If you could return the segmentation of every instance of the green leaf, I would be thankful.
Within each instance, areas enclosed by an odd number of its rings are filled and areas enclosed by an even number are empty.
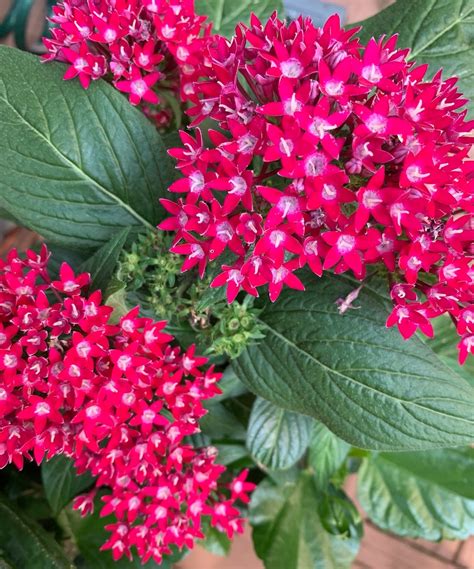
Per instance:
[[[345,536],[331,534],[324,529],[318,512],[321,502],[313,478],[307,473],[303,473],[297,482],[278,486],[271,483],[268,479],[262,482],[253,494],[250,509],[250,521],[253,528],[253,539],[256,553],[264,562],[266,569],[340,569],[349,568],[358,551],[359,539],[357,535]]]
[[[214,440],[230,439],[235,440],[245,440],[246,434],[245,428],[235,415],[221,403],[212,403],[207,404],[208,411],[207,415],[203,416],[200,422],[202,432],[210,437]]]
[[[15,568],[11,563],[11,562],[6,560],[2,555],[2,551],[0,549],[0,569],[20,569],[19,567]]]
[[[283,5],[282,0],[243,0],[237,3],[232,0],[196,0],[195,4],[197,13],[208,16],[213,25],[213,31],[226,36],[231,37],[234,33],[236,25],[242,22],[248,23],[250,14],[254,13],[264,22],[276,9],[282,17],[283,11]]]
[[[104,529],[106,525],[113,523],[116,521],[112,516],[100,517],[97,511],[93,514],[83,518],[78,513],[71,510],[67,510],[67,514],[68,524],[81,555],[86,563],[77,563],[81,569],[158,569],[172,569],[172,565],[166,561],[159,565],[151,561],[143,565],[135,554],[133,561],[129,561],[128,558],[124,557],[117,561],[113,560],[110,550],[106,551],[100,551],[100,547],[106,542],[110,534]],[[95,504],[99,507],[95,510],[100,509],[100,504]]]
[[[130,227],[123,229],[113,236],[113,238],[99,249],[81,266],[80,270],[91,274],[92,279],[90,287],[92,291],[99,289],[105,291],[109,285],[115,271],[119,258],[130,232]]]
[[[226,556],[230,552],[231,546],[231,540],[227,536],[227,535],[210,526],[209,522],[205,519],[203,526],[203,532],[206,536],[205,539],[199,542],[202,547],[215,555]]]
[[[364,27],[360,33],[361,38],[365,43],[372,37],[378,37],[383,34],[399,34],[398,46],[412,49],[408,59],[421,63],[430,64],[429,72],[431,76],[442,67],[445,79],[457,75],[460,79],[460,89],[471,101],[471,113],[474,99],[474,67],[472,63],[472,55],[474,47],[474,4],[472,0],[398,0],[390,6],[378,14],[360,23]]]
[[[250,417],[247,434],[247,447],[256,461],[273,470],[283,470],[291,467],[302,457],[309,443],[313,419],[309,417],[283,409],[261,398],[257,398],[254,403]]]
[[[249,392],[245,386],[236,375],[234,371],[231,366],[227,366],[223,373],[222,377],[217,385],[222,392],[222,394],[215,396],[212,401],[215,402],[220,402],[227,399],[232,398],[238,397]]]
[[[93,483],[93,479],[89,474],[85,474],[78,476],[72,460],[62,456],[56,456],[46,462],[42,462],[41,473],[45,494],[54,515],[58,515],[63,508],[78,494],[89,487]]]
[[[67,262],[75,271],[79,270],[80,266],[86,261],[88,254],[83,251],[78,252],[78,251],[67,249],[48,242],[48,248],[51,254],[48,266],[48,271],[52,280],[59,280],[59,274],[60,268],[63,262]]]
[[[73,569],[73,565],[67,558],[57,542],[38,524],[27,517],[3,497],[0,495],[0,546],[10,563],[22,569]]]
[[[219,443],[214,445],[218,451],[218,455],[216,461],[217,463],[225,465],[229,465],[248,458],[251,462],[246,448],[243,444],[233,443],[225,443],[219,444]]]
[[[374,454],[364,461],[359,473],[358,488],[358,498],[363,508],[375,524],[382,528],[400,535],[437,541],[443,539],[464,539],[474,533],[474,486],[471,481],[474,470],[474,449],[447,449],[428,452],[406,453],[386,453]]]
[[[0,140],[0,206],[24,224],[51,241],[68,248],[89,250],[107,243],[121,228],[130,227],[133,231],[145,228],[153,229],[164,213],[157,199],[165,195],[167,187],[175,175],[159,134],[141,112],[131,106],[123,95],[104,81],[94,82],[86,92],[77,81],[62,81],[66,66],[58,63],[41,64],[38,57],[0,45],[0,122],[2,129]]]
[[[316,417],[337,435],[356,447],[383,450],[418,450],[468,444],[474,439],[474,390],[461,378],[444,365],[422,341],[416,338],[405,342],[395,328],[386,329],[385,322],[388,314],[386,297],[371,283],[365,285],[356,302],[360,309],[347,311],[343,316],[338,313],[336,301],[347,296],[358,285],[350,277],[329,275],[319,280],[303,270],[301,277],[307,287],[304,293],[285,291],[276,303],[265,308],[259,317],[266,328],[266,338],[256,345],[249,346],[232,365],[238,377],[256,394],[282,407]]]
[[[313,429],[312,438],[309,451],[309,456],[308,461],[314,470],[314,475],[319,487],[324,488],[328,485],[331,478],[343,464],[347,456],[351,446],[333,433],[322,423],[317,423]]]
[[[457,346],[460,340],[454,324],[448,315],[444,315],[437,318],[433,321],[434,333],[434,338],[425,340],[434,352],[438,354],[443,361],[452,369],[458,373],[463,377],[474,387],[474,358],[468,358],[465,363],[461,366],[458,361],[458,350]]]
[[[105,292],[106,304],[114,309],[111,315],[110,322],[113,324],[117,324],[122,316],[128,313],[132,307],[128,302],[126,284],[115,277],[110,282]]]

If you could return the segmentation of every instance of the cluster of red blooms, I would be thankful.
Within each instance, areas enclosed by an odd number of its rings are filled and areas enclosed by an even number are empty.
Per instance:
[[[170,150],[184,177],[171,186],[170,191],[186,195],[177,201],[161,201],[171,215],[159,228],[177,232],[173,252],[186,255],[183,271],[197,265],[203,275],[207,261],[214,261],[227,249],[238,258],[213,281],[213,287],[226,284],[229,303],[242,289],[256,297],[258,288],[268,284],[271,301],[276,300],[284,285],[297,289],[304,289],[294,271],[306,265],[318,276],[330,268],[337,274],[350,270],[362,281],[368,264],[383,262],[392,275],[395,309],[386,324],[397,324],[405,339],[419,328],[430,337],[434,333],[429,319],[447,312],[455,319],[460,336],[460,360],[474,351],[474,162],[466,160],[471,140],[466,134],[474,124],[465,120],[466,112],[459,109],[467,102],[456,90],[456,79],[442,80],[440,72],[430,81],[424,79],[428,67],[407,62],[408,50],[396,49],[396,37],[373,39],[363,47],[352,31],[344,31],[335,15],[321,28],[316,28],[309,19],[300,18],[287,25],[274,15],[264,25],[253,15],[250,27],[239,26],[232,41],[217,36],[209,47],[211,72],[208,79],[196,84],[191,115],[194,126],[208,118],[221,128],[209,131],[210,147],[204,147],[201,131],[180,134],[184,147]]]
[[[115,559],[130,555],[133,545],[143,561],[153,558],[158,564],[171,547],[192,547],[195,540],[203,537],[201,530],[202,516],[209,517],[211,525],[231,536],[242,529],[242,521],[234,504],[239,498],[245,502],[254,485],[245,481],[246,470],[227,487],[218,481],[226,468],[215,463],[216,451],[213,447],[197,449],[186,443],[184,438],[199,431],[199,419],[206,413],[201,402],[219,393],[216,383],[220,377],[210,368],[205,372],[200,368],[207,360],[194,354],[193,346],[184,352],[170,345],[171,336],[163,332],[165,323],[139,317],[137,308],[123,316],[117,325],[110,324],[111,308],[102,304],[100,291],[85,296],[82,289],[89,284],[89,274],[75,276],[68,264],[61,267],[60,280],[51,282],[47,272],[48,252],[44,246],[40,254],[29,251],[22,261],[13,250],[0,267],[0,469],[13,462],[21,470],[25,458],[38,462],[62,453],[72,458],[79,472],[89,471],[97,478],[94,489],[88,494],[75,499],[75,507],[86,514],[92,510],[94,497],[99,487],[109,488],[101,515],[114,514],[117,522],[106,527],[112,534],[103,549],[111,549]]]
[[[193,94],[194,84],[203,65],[203,52],[210,35],[210,28],[204,25],[206,18],[195,14],[194,0],[62,0],[53,9],[52,21],[58,26],[52,30],[52,38],[43,40],[49,53],[45,57],[46,61],[54,59],[71,63],[64,79],[78,77],[83,87],[88,88],[90,81],[105,77],[112,81],[113,85],[122,92],[129,93],[130,102],[135,105],[145,102],[156,106],[160,101],[157,90],[165,96],[167,91],[172,98],[180,95],[183,102]],[[155,119],[158,125],[166,125],[170,117],[166,110],[144,105],[144,110]]]

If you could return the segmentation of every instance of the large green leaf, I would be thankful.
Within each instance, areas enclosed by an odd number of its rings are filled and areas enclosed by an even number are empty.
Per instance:
[[[338,437],[333,433],[322,423],[317,423],[313,430],[310,447],[308,461],[314,470],[314,475],[319,487],[323,488],[328,485],[330,479],[344,463],[350,449],[350,445]]]
[[[309,443],[313,420],[309,417],[283,409],[261,398],[257,398],[254,403],[249,422],[247,434],[247,447],[256,461],[273,470],[287,469],[293,465],[302,457]]]
[[[107,241],[122,227],[153,228],[163,214],[157,198],[164,195],[172,177],[172,168],[160,136],[140,111],[132,107],[122,95],[104,81],[96,82],[86,91],[75,81],[63,81],[65,66],[61,64],[42,65],[37,57],[0,45],[0,122],[2,129],[0,140],[0,207],[8,211],[23,224],[37,231],[50,240],[66,247],[81,249],[97,248]]]
[[[460,88],[469,99],[474,102],[474,67],[472,63],[472,55],[474,48],[474,0],[399,0],[378,14],[360,23],[363,27],[360,36],[365,42],[373,36],[399,34],[398,46],[411,48],[409,58],[419,63],[426,63],[430,65],[430,72],[432,76],[438,69],[443,68],[445,78],[457,75],[460,79]]]
[[[365,460],[359,473],[358,496],[360,503],[369,516],[378,526],[402,536],[418,537],[432,540],[449,539],[464,539],[474,533],[474,487],[473,483],[474,463],[474,449],[447,449],[428,452],[406,453],[385,453],[375,454]]]
[[[405,343],[396,329],[386,329],[387,305],[384,295],[370,283],[365,285],[355,303],[360,309],[347,311],[342,317],[338,312],[336,300],[347,296],[357,285],[350,277],[327,275],[321,280],[303,271],[301,276],[307,288],[303,294],[285,290],[276,304],[265,307],[260,317],[266,328],[266,338],[256,345],[249,346],[233,364],[237,376],[256,394],[285,408],[313,416],[323,422],[337,435],[357,447],[384,450],[418,450],[467,444],[474,440],[474,391],[465,381],[444,365],[422,341],[416,338]]]
[[[56,515],[79,493],[89,487],[92,483],[93,479],[90,475],[86,474],[78,476],[72,461],[64,456],[56,456],[41,465],[41,472],[44,490],[48,501],[51,507],[53,514]]]
[[[357,535],[334,535],[325,530],[319,517],[321,502],[313,478],[307,473],[303,473],[296,483],[289,483],[282,485],[275,485],[268,480],[263,481],[253,494],[250,509],[250,521],[253,527],[253,541],[258,556],[264,561],[266,569],[341,569],[348,568],[358,551],[359,539]]]
[[[248,23],[250,12],[255,14],[264,22],[276,9],[282,16],[283,8],[282,0],[244,0],[237,2],[230,0],[196,0],[196,11],[201,14],[206,15],[213,24],[213,31],[229,37],[233,35],[236,25],[241,22]]]
[[[57,542],[38,524],[27,517],[3,497],[0,495],[0,549],[4,551],[10,563],[22,569],[73,569],[73,565],[67,558]]]
[[[105,244],[99,249],[86,261],[81,265],[80,270],[91,274],[92,279],[90,287],[93,290],[100,289],[104,291],[110,286],[119,258],[130,232],[130,228],[125,228],[112,237],[109,242]]]

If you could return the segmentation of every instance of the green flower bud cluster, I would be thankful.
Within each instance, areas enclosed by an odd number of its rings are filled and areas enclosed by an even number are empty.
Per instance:
[[[184,325],[194,333],[196,342],[205,349],[208,355],[223,356],[233,359],[237,357],[247,345],[264,337],[263,327],[258,320],[258,309],[253,307],[253,297],[247,295],[241,302],[237,300],[229,305],[220,293],[210,302],[202,302],[210,293],[211,276],[201,280],[195,272],[191,271],[184,274],[180,272],[182,261],[180,257],[169,252],[171,238],[163,232],[151,232],[145,235],[140,235],[129,251],[123,252],[118,267],[117,278],[126,285],[127,297],[131,304],[139,303],[146,312],[159,319],[167,319],[171,324],[174,331]]]
[[[216,324],[212,326],[210,351],[217,355],[226,355],[233,359],[237,357],[247,345],[264,338],[263,325],[259,324],[258,317],[259,311],[252,307],[253,301],[253,297],[247,295],[244,299],[242,303],[235,301],[230,305],[223,301],[217,304],[213,311],[216,319]]]

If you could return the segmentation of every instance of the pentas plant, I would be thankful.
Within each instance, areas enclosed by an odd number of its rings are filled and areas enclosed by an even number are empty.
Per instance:
[[[52,29],[52,38],[44,38],[44,44],[48,51],[44,57],[46,61],[57,60],[69,63],[69,67],[65,74],[65,79],[78,78],[84,88],[88,87],[91,81],[106,78],[119,90],[127,94],[132,105],[141,105],[144,111],[161,127],[166,126],[174,116],[168,99],[178,98],[185,102],[193,93],[194,83],[200,75],[204,63],[202,55],[210,36],[210,27],[205,25],[206,17],[197,15],[194,9],[194,0],[64,0],[54,6],[51,21],[58,26]]]
[[[76,275],[68,264],[62,264],[59,280],[51,280],[48,270],[49,251],[44,245],[39,254],[30,251],[21,259],[13,249],[0,265],[0,469],[12,463],[21,470],[25,460],[33,460],[38,464],[61,453],[73,460],[78,473],[88,472],[96,477],[93,489],[75,498],[74,505],[84,516],[93,511],[95,494],[103,487],[101,515],[113,514],[117,521],[106,526],[111,535],[101,549],[110,549],[116,561],[125,555],[131,559],[133,548],[144,563],[151,558],[158,563],[175,548],[192,548],[195,541],[203,538],[202,521],[208,519],[211,525],[231,537],[244,526],[235,501],[249,502],[247,494],[255,485],[245,481],[247,470],[232,482],[223,483],[225,467],[216,463],[217,450],[213,447],[194,448],[188,441],[190,436],[200,432],[199,421],[206,413],[202,402],[220,393],[217,383],[221,375],[212,368],[202,369],[208,360],[197,355],[193,346],[183,351],[171,344],[173,337],[163,331],[165,323],[138,316],[138,307],[123,315],[116,324],[112,324],[113,309],[101,303],[101,291],[85,294],[90,281],[88,273]]]
[[[350,569],[356,558],[367,516],[375,526],[400,536],[434,541],[463,540],[474,533],[474,421],[474,224],[474,162],[467,157],[473,140],[472,102],[472,10],[462,0],[398,0],[357,29],[345,30],[335,15],[320,27],[305,17],[285,22],[280,0],[251,3],[220,0],[62,0],[52,8],[52,29],[43,59],[0,45],[0,215],[32,231],[27,238],[41,246],[20,255],[3,241],[0,282],[0,564],[25,569],[123,567],[195,568],[200,563],[189,550],[196,544],[223,556],[247,520],[256,552],[266,569]],[[348,474],[357,477],[357,508],[345,490]]]
[[[195,84],[190,112],[194,133],[181,132],[182,147],[170,150],[183,177],[171,185],[169,191],[183,196],[176,201],[160,200],[171,216],[159,228],[176,232],[172,251],[186,256],[183,271],[198,266],[202,276],[208,261],[219,261],[227,250],[234,254],[235,261],[223,264],[211,287],[227,286],[227,301],[232,302],[241,290],[256,297],[267,284],[271,301],[277,300],[284,286],[299,290],[305,288],[295,272],[306,265],[319,278],[329,269],[338,275],[349,271],[363,282],[371,265],[385,265],[390,277],[390,293],[395,306],[386,326],[397,326],[406,340],[418,330],[433,337],[432,319],[446,313],[452,317],[460,336],[459,361],[474,353],[474,162],[468,159],[474,121],[466,121],[465,98],[457,91],[455,78],[443,80],[439,71],[431,80],[426,79],[427,66],[408,62],[409,49],[396,49],[397,36],[379,38],[362,45],[355,36],[357,29],[345,31],[335,15],[320,29],[303,17],[288,24],[274,15],[265,23],[252,15],[250,26],[238,25],[234,38],[215,37],[209,48],[210,68],[205,79]],[[208,143],[204,143],[199,124],[209,120]]]

